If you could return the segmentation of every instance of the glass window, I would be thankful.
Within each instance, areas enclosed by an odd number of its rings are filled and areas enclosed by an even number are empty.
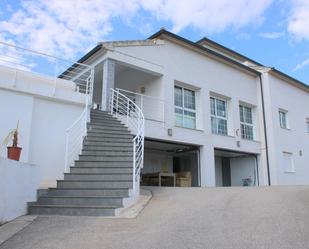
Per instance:
[[[213,97],[210,98],[211,116],[211,121],[212,133],[217,134],[223,135],[227,135],[227,104],[225,100],[218,99]]]
[[[295,171],[294,163],[293,158],[293,154],[289,152],[283,152],[283,166],[284,172],[287,172],[294,173]]]
[[[252,108],[245,106],[241,105],[239,106],[240,112],[240,119],[241,133],[241,137],[244,139],[253,140],[254,138],[252,113]]]
[[[286,129],[288,129],[287,112],[286,111],[279,110],[279,115],[280,127]]]
[[[174,93],[175,115],[175,125],[177,126],[196,129],[196,109],[195,96],[195,92],[191,90],[187,89],[178,86],[174,86]]]

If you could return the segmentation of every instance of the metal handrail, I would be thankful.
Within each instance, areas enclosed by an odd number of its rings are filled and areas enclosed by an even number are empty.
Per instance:
[[[133,190],[134,194],[137,194],[137,186],[139,180],[140,172],[141,168],[143,168],[144,154],[144,123],[145,125],[144,116],[142,110],[129,98],[125,95],[121,93],[119,89],[110,89],[110,113],[114,116],[120,120],[129,128],[131,132],[134,136],[132,140],[133,144]]]
[[[94,72],[93,67],[89,76],[87,79],[85,89],[85,106],[83,111],[79,117],[66,129],[66,135],[65,158],[64,172],[68,172],[69,167],[73,165],[75,160],[77,160],[78,156],[81,152],[83,144],[84,139],[87,133],[87,123],[90,119],[90,109],[92,105],[93,86]]]
[[[153,96],[138,93],[134,92],[124,89],[117,88],[117,90],[129,98],[140,108],[143,113],[146,120],[150,120],[165,123],[165,104],[163,99]]]

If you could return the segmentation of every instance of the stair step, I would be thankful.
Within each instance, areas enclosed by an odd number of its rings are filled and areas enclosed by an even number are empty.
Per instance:
[[[111,133],[105,133],[92,131],[88,131],[87,133],[87,137],[91,138],[92,137],[109,138],[127,138],[132,140],[133,139],[133,135],[127,133],[127,132],[123,134],[115,133],[117,134]]]
[[[121,136],[119,137],[106,138],[105,136],[105,138],[99,137],[94,137],[90,136],[92,137],[87,136],[85,140],[86,141],[103,142],[122,142],[127,143],[131,142],[132,144],[132,138],[122,138]]]
[[[124,156],[133,157],[133,152],[132,150],[124,151],[113,151],[95,150],[82,150],[82,155],[93,156]]]
[[[93,133],[97,133],[105,135],[113,134],[114,135],[129,135],[133,136],[132,135],[129,130],[109,130],[103,129],[100,127],[96,128],[89,129],[88,127],[87,133],[89,132]]]
[[[114,161],[112,162],[92,161],[85,161],[77,160],[79,161],[75,161],[75,166],[80,167],[117,167],[128,167],[132,168],[133,162],[124,162],[126,161],[121,162],[117,161],[119,162]]]
[[[47,196],[43,197],[39,197],[37,204],[42,205],[65,205],[76,206],[74,205],[83,206],[108,206],[119,207],[123,207],[123,198],[118,196],[115,197],[111,196],[107,197],[91,196],[86,197],[66,196]]]
[[[107,142],[97,141],[89,141],[85,140],[84,143],[85,146],[100,146],[104,147],[102,146],[118,147],[129,146],[133,148],[133,144],[132,141],[124,142],[115,142],[109,141],[111,142],[105,141]]]
[[[88,127],[91,128],[93,126],[98,126],[98,128],[103,128],[107,129],[112,128],[122,128],[127,130],[129,128],[124,125],[120,123],[119,124],[117,123],[102,123],[96,122],[92,120],[91,123],[89,123]]]
[[[91,151],[89,150],[102,151],[114,151],[118,152],[123,151],[133,151],[133,146],[128,144],[124,144],[121,146],[109,146],[91,145],[85,145],[83,146],[84,150]]]
[[[132,188],[133,184],[132,180],[130,181],[106,181],[108,180],[100,181],[93,181],[87,180],[89,181],[75,180],[77,181],[71,180],[57,180],[57,188]]]
[[[90,125],[89,123],[88,130],[91,131],[108,131],[121,132],[125,132],[129,133],[129,131],[127,127],[125,126],[108,126],[100,125],[100,123],[91,123]]]
[[[46,215],[59,215],[80,216],[113,216],[116,214],[116,210],[114,210],[118,207],[108,206],[77,206],[55,205],[43,205],[33,204],[29,206],[28,211],[29,209],[29,214]]]
[[[129,195],[129,189],[127,188],[94,188],[89,188],[85,189],[77,188],[72,189],[68,188],[64,188],[60,189],[56,188],[49,188],[48,191],[48,195],[53,196],[85,196],[83,197],[92,196],[107,196],[105,197],[111,196],[128,197]]]
[[[124,180],[129,181],[133,179],[133,178],[132,174],[128,173],[129,174],[121,173],[108,174],[90,173],[65,173],[64,176],[64,180],[76,180],[74,181],[81,180],[91,180],[89,181],[95,180],[102,181],[100,180],[118,181],[122,181]]]
[[[73,166],[75,167],[70,167],[70,172],[74,174],[74,173],[77,174],[87,173],[92,174],[114,174],[118,173],[129,174],[131,173],[132,175],[133,170],[132,166],[130,167],[79,167]]]
[[[118,155],[114,156],[102,156],[84,155],[79,155],[79,161],[93,161],[98,162],[96,161],[103,162],[133,162],[133,156],[124,156],[126,155],[120,156]]]

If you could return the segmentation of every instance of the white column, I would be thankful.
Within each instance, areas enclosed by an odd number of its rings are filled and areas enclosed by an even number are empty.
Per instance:
[[[201,187],[213,187],[216,185],[215,180],[215,163],[214,148],[211,146],[201,146],[200,149],[200,161]]]
[[[107,110],[109,105],[109,101],[110,91],[111,88],[114,88],[115,68],[115,63],[113,60],[107,59],[103,62],[103,68],[102,95],[102,100],[101,107],[102,105],[102,110]]]

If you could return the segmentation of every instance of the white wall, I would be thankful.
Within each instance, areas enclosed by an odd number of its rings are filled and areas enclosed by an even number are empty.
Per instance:
[[[7,76],[7,72],[0,67],[0,143],[2,143],[9,131],[15,128],[19,119],[19,145],[22,147],[21,160],[23,162],[35,164],[40,166],[40,187],[46,187],[55,186],[56,180],[63,178],[65,145],[65,131],[79,116],[82,112],[84,107],[84,95],[67,88],[69,86],[59,84],[56,88],[46,79],[27,72],[18,72],[18,80],[14,86]],[[6,157],[6,148],[4,147],[0,152],[2,157]]]
[[[272,143],[274,148],[270,156],[272,157],[271,172],[272,184],[278,185],[295,184],[309,184],[309,133],[306,132],[306,120],[309,116],[309,93],[290,84],[279,78],[269,74],[269,89],[268,89],[271,101],[271,108],[267,110],[270,114],[271,119],[266,120],[272,127],[272,133],[269,138]],[[285,172],[283,165],[283,152],[287,152],[292,153],[295,169],[295,173],[291,173]],[[279,108],[287,110],[290,129],[281,129],[279,121]]]
[[[168,41],[164,41],[164,45],[146,46],[119,46],[119,44],[114,49],[123,53],[128,54],[140,59],[161,65],[164,69],[164,74],[159,79],[164,92],[163,96],[165,103],[165,123],[163,127],[160,123],[146,122],[145,133],[147,137],[194,144],[195,145],[201,146],[201,186],[215,186],[215,175],[214,148],[221,148],[230,150],[247,152],[259,154],[261,152],[260,135],[260,122],[261,118],[258,88],[259,81],[258,77],[247,73],[229,65],[223,63],[194,51]],[[199,127],[195,130],[177,127],[174,124],[174,87],[175,81],[182,84],[198,90],[197,108],[199,117]],[[229,136],[211,135],[210,108],[209,98],[211,92],[228,97],[229,98],[230,126]],[[239,107],[239,102],[244,102],[254,107],[256,115],[255,119],[256,135],[256,141],[252,141],[242,140],[235,135],[235,131],[240,128]],[[167,130],[173,128],[173,136],[167,136]],[[240,148],[236,145],[240,139]]]
[[[18,162],[13,160],[9,160],[4,158],[0,158],[0,178],[1,176],[0,185],[0,223],[5,221],[9,221],[19,216],[23,215],[27,213],[27,202],[34,201],[36,200],[36,192],[39,186],[40,176],[39,167],[35,165],[26,163]]]

